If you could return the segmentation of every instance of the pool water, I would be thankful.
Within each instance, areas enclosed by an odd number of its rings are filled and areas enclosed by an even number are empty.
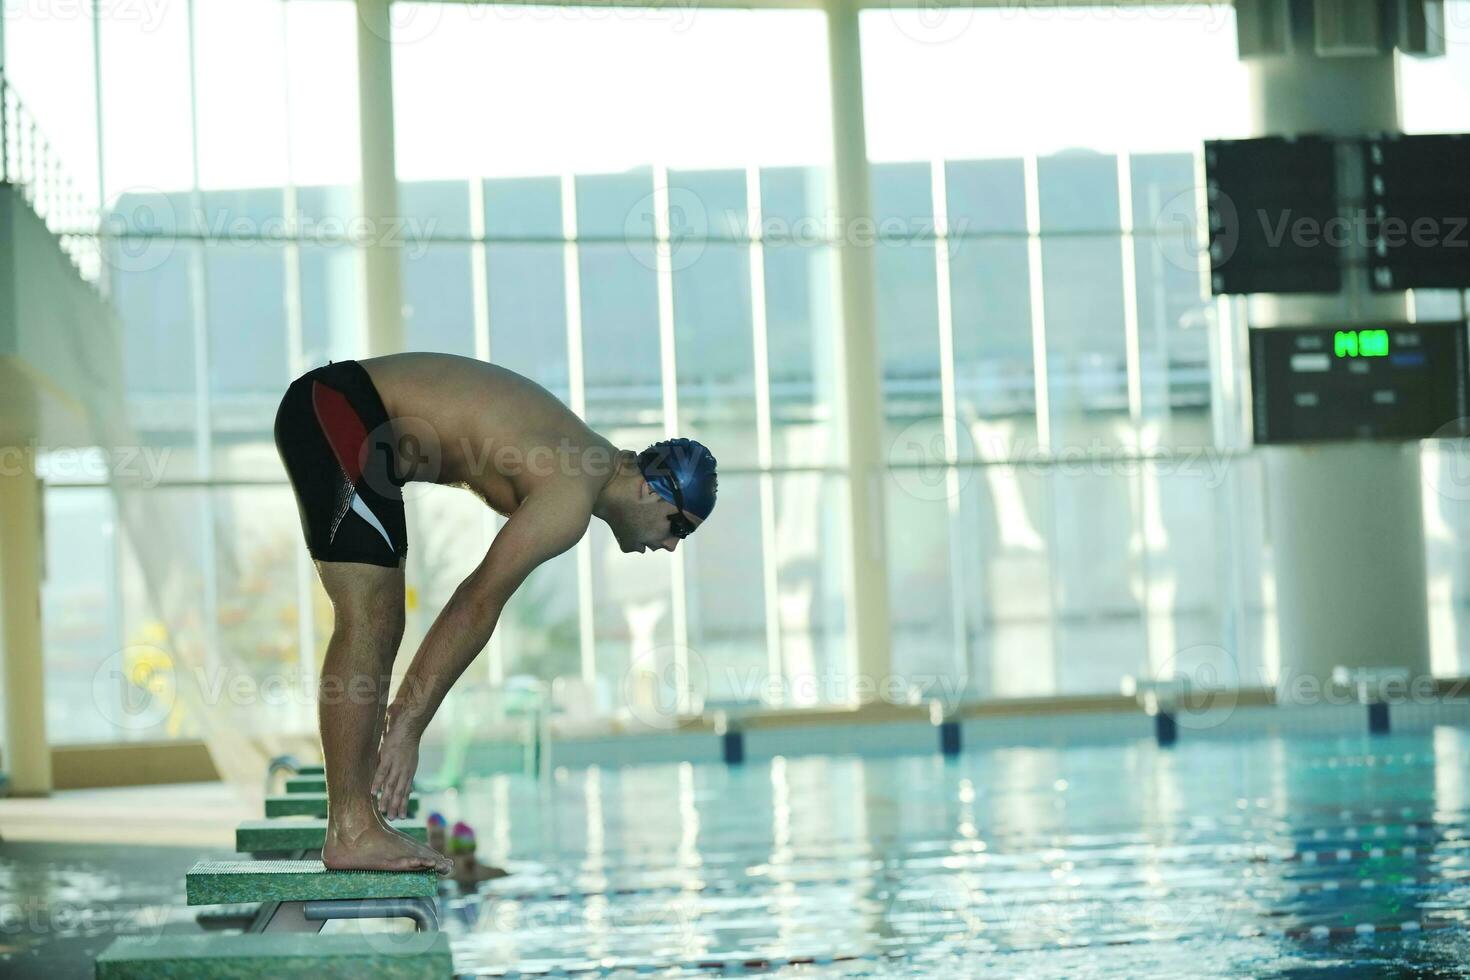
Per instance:
[[[478,828],[481,860],[506,864],[516,873],[448,904],[457,973],[494,976],[704,976],[745,972],[812,977],[1127,976],[1470,976],[1470,934],[1464,929],[1470,879],[1470,731],[1442,728],[1431,733],[1324,739],[1185,740],[1165,751],[1149,743],[973,750],[959,757],[791,757],[736,767],[688,764],[561,772],[545,790],[520,777],[487,777],[439,805]]]

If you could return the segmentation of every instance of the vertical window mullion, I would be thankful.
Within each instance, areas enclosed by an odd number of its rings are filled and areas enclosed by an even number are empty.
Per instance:
[[[469,179],[468,192],[474,356],[481,361],[489,363],[492,355],[488,276],[488,253],[484,178],[476,176]],[[488,643],[486,671],[489,682],[498,685],[504,681],[505,633],[498,629],[493,631]],[[486,539],[493,539],[503,522],[499,515],[487,507],[482,513],[481,526]]]
[[[679,424],[677,359],[673,286],[672,252],[674,247],[670,231],[668,168],[660,164],[653,169],[654,191],[655,251],[663,426],[665,438],[676,436]],[[689,670],[688,662],[689,642],[686,577],[686,549],[678,548],[673,556],[670,579],[671,615],[673,631],[678,710],[680,714],[688,713],[690,705]]]
[[[779,582],[777,561],[774,476],[771,471],[773,463],[773,434],[771,408],[768,326],[765,284],[762,203],[759,167],[751,166],[746,169],[746,207],[749,242],[753,356],[756,388],[757,454],[762,555],[762,579],[766,626],[767,662],[770,679],[786,679],[779,616]]]
[[[964,551],[960,533],[960,503],[961,483],[958,470],[958,412],[955,369],[955,356],[947,209],[947,188],[944,160],[933,160],[930,167],[936,277],[941,409],[945,457],[946,500],[950,564],[951,612],[953,640],[952,664],[963,675],[968,667],[968,627],[964,589],[963,558]]]
[[[219,664],[218,617],[219,598],[214,496],[212,484],[213,464],[212,404],[209,378],[210,352],[206,247],[206,229],[197,220],[204,216],[204,204],[200,181],[200,167],[196,3],[188,0],[187,15],[191,172],[190,204],[193,213],[187,227],[201,237],[190,242],[191,315],[195,344],[194,371],[196,391],[195,438],[197,471],[203,485],[203,499],[200,533],[202,555],[204,660],[207,669],[213,671]]]
[[[1028,263],[1029,300],[1033,351],[1034,392],[1036,411],[1037,453],[1044,458],[1053,451],[1049,401],[1049,380],[1040,204],[1039,163],[1036,154],[1027,154],[1024,160],[1024,184]],[[1050,694],[1056,693],[1058,677],[1056,619],[1061,606],[1055,534],[1057,480],[1048,480],[1044,483],[1047,514],[1046,548],[1052,631],[1049,654],[1053,689]]]
[[[484,180],[478,176],[469,181],[469,227],[471,242],[471,266],[474,344],[475,357],[488,363],[492,357],[490,312],[488,292],[487,241]]]
[[[1026,230],[1028,249],[1028,277],[1033,355],[1034,392],[1038,449],[1043,454],[1050,452],[1052,439],[1049,405],[1049,381],[1041,227],[1038,160],[1034,154],[1027,154],[1024,164]]]
[[[1134,233],[1130,153],[1124,151],[1117,155],[1117,171],[1119,198],[1120,240],[1124,302],[1125,348],[1126,378],[1130,419],[1135,433],[1134,452],[1142,452],[1146,447],[1142,446],[1143,420],[1141,363],[1141,347],[1136,253]]]
[[[286,2],[278,2],[286,83],[283,87],[283,117],[286,121],[285,151],[286,159],[286,183],[283,189],[283,210],[288,237],[284,247],[285,279],[285,308],[287,339],[288,376],[294,378],[305,372],[304,314],[302,304],[302,276],[299,197],[295,180],[292,134],[289,21]],[[315,639],[315,614],[312,585],[314,570],[303,539],[297,535],[294,545],[296,584],[298,663],[302,682],[307,690],[316,672]],[[315,727],[314,706],[309,699],[301,699],[298,722],[308,731]]]
[[[1139,308],[1132,193],[1131,156],[1126,150],[1116,156],[1119,209],[1120,251],[1124,312],[1126,382],[1132,445],[1129,453],[1139,462],[1133,469],[1132,513],[1135,524],[1134,532],[1139,545],[1140,576],[1142,581],[1143,633],[1146,666],[1152,676],[1154,663],[1164,663],[1171,653],[1168,649],[1154,651],[1154,629],[1155,593],[1152,558],[1153,544],[1149,527],[1150,501],[1157,501],[1160,493],[1157,474],[1148,473],[1146,460],[1156,441],[1149,435],[1143,419]],[[1173,630],[1166,629],[1161,639],[1166,648]],[[1166,601],[1163,610],[1167,615],[1169,607]]]
[[[575,177],[565,173],[561,179],[562,225],[564,243],[565,291],[569,394],[572,409],[579,417],[586,418],[586,399],[582,323]],[[582,681],[594,690],[596,685],[595,629],[593,596],[593,576],[591,546],[585,534],[575,547],[578,585],[578,614]]]

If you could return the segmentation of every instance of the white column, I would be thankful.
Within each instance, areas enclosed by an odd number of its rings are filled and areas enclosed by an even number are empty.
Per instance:
[[[30,451],[7,452],[4,458],[21,460],[19,465],[7,466],[0,474],[0,637],[3,641],[6,720],[3,768],[9,772],[11,792],[16,795],[47,795],[52,789],[51,761],[45,723],[44,666],[40,609],[42,555],[41,494]]]
[[[1264,447],[1268,521],[1275,567],[1282,673],[1325,677],[1335,665],[1406,667],[1417,674],[1429,671],[1429,641],[1419,445],[1353,442],[1302,447]],[[1323,134],[1354,136],[1401,129],[1395,54],[1321,58],[1309,50],[1246,60],[1253,132],[1258,135]],[[1252,302],[1252,326],[1390,322],[1407,319],[1405,293],[1372,294],[1361,269],[1347,272],[1341,296],[1262,296]]]
[[[858,4],[853,0],[830,0],[827,7],[830,80],[832,106],[835,252],[840,312],[837,342],[837,421],[848,470],[847,491],[850,556],[847,571],[850,684],[862,675],[877,683],[889,672],[891,660],[885,536],[883,415],[879,345],[875,309],[875,262],[870,234],[861,243],[853,242],[854,221],[871,221],[869,169],[866,150]]]
[[[399,248],[382,240],[396,241],[395,227],[399,214],[396,168],[391,43],[390,0],[357,0],[358,17],[357,34],[361,169],[360,212],[370,230],[369,241],[362,249],[363,354],[378,355],[401,352],[405,348],[401,256]]]
[[[97,204],[96,223],[100,226],[107,206],[105,176],[106,172],[105,139],[106,104],[104,99],[101,28],[102,21],[101,0],[92,0],[91,13],[92,21],[94,124]],[[111,296],[110,264],[103,259],[107,245],[99,240],[98,244],[97,287],[106,296]],[[0,25],[0,69],[3,69],[3,25]]]

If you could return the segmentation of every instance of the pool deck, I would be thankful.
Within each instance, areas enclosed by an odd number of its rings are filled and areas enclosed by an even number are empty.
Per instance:
[[[235,827],[243,821],[257,818],[262,811],[263,795],[260,789],[216,782],[121,788],[58,791],[50,797],[0,799],[0,839],[9,842],[122,844],[233,849]]]

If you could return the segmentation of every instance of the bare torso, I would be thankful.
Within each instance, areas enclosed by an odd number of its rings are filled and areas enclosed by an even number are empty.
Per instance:
[[[584,536],[595,512],[607,521],[608,500],[620,486],[631,491],[630,454],[621,454],[545,389],[506,369],[468,358],[428,353],[407,353],[361,360],[389,415],[400,477],[467,488],[508,518],[498,530],[486,555],[451,594],[424,635],[385,715],[381,705],[388,692],[379,680],[390,669],[404,630],[405,569],[351,561],[320,561],[317,566],[334,608],[334,634],[323,662],[323,682],[380,692],[381,698],[323,698],[320,722],[333,818],[321,853],[327,867],[407,871],[448,866],[441,854],[395,833],[379,814],[405,816],[418,760],[418,743],[448,691],[487,644],[509,598],[536,567],[573,547]]]
[[[435,353],[405,353],[361,360],[392,419],[405,465],[412,467],[415,454],[423,461],[411,478],[470,489],[500,514],[511,515],[534,491],[555,483],[565,487],[569,481],[586,487],[589,505],[610,477],[615,448],[542,387],[509,370],[474,359]]]

